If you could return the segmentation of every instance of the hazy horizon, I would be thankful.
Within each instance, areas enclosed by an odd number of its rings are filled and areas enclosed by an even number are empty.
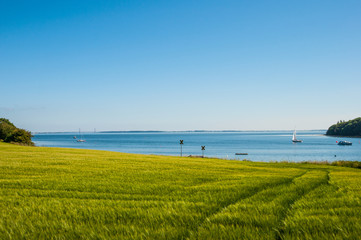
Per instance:
[[[295,129],[288,129],[268,130],[265,129],[261,130],[254,129],[252,130],[234,130],[230,129],[220,130],[201,130],[197,129],[195,130],[99,130],[93,131],[95,130],[84,130],[86,131],[81,130],[81,133],[128,133],[135,132],[133,133],[142,132],[149,132],[149,133],[153,132],[157,133],[158,132],[293,132]],[[71,131],[47,131],[31,132],[36,134],[40,133],[79,133],[79,130],[75,131],[75,130]],[[297,132],[308,131],[325,131],[328,129],[297,129],[296,130]]]

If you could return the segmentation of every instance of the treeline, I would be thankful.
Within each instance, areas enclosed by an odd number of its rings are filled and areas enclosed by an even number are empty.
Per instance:
[[[347,121],[342,121],[342,120],[331,126],[329,128],[326,133],[326,135],[346,136],[361,136],[361,117],[355,119]]]
[[[0,141],[25,145],[33,145],[35,144],[31,141],[32,136],[31,132],[23,129],[18,128],[12,123],[7,119],[3,118],[0,118]]]

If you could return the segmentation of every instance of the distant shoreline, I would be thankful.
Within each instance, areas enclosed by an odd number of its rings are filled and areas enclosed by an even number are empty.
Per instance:
[[[350,136],[336,135],[330,135],[324,134],[324,136],[333,137],[338,137],[353,138],[361,138],[361,136]]]
[[[292,132],[295,130],[183,130],[166,131],[156,130],[132,130],[126,131],[122,130],[124,131],[95,131],[97,132],[91,131],[82,131],[82,133],[235,133],[240,132],[238,133],[247,132]],[[68,133],[73,133],[78,134],[78,131],[59,131],[53,132],[49,131],[45,131],[43,132],[32,132],[32,134],[47,134]],[[327,131],[327,129],[316,129],[308,130],[304,129],[306,130],[297,130],[298,132],[307,131]]]

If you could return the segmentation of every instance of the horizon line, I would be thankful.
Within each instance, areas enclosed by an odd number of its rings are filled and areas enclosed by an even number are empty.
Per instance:
[[[82,133],[146,133],[146,132],[150,133],[175,132],[266,132],[287,131],[294,131],[294,129],[284,129],[282,130],[114,130],[94,131],[82,131]],[[78,131],[35,131],[31,133],[33,134],[48,133],[78,133]],[[300,129],[296,131],[325,131],[328,129]]]

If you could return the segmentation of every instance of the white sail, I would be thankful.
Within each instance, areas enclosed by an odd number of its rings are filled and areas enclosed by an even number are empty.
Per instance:
[[[301,140],[297,140],[296,134],[296,130],[294,130],[293,137],[292,138],[292,142],[296,143],[300,142],[304,142]]]
[[[296,130],[294,130],[293,137],[292,136],[292,141],[296,141],[297,140],[296,135]]]

